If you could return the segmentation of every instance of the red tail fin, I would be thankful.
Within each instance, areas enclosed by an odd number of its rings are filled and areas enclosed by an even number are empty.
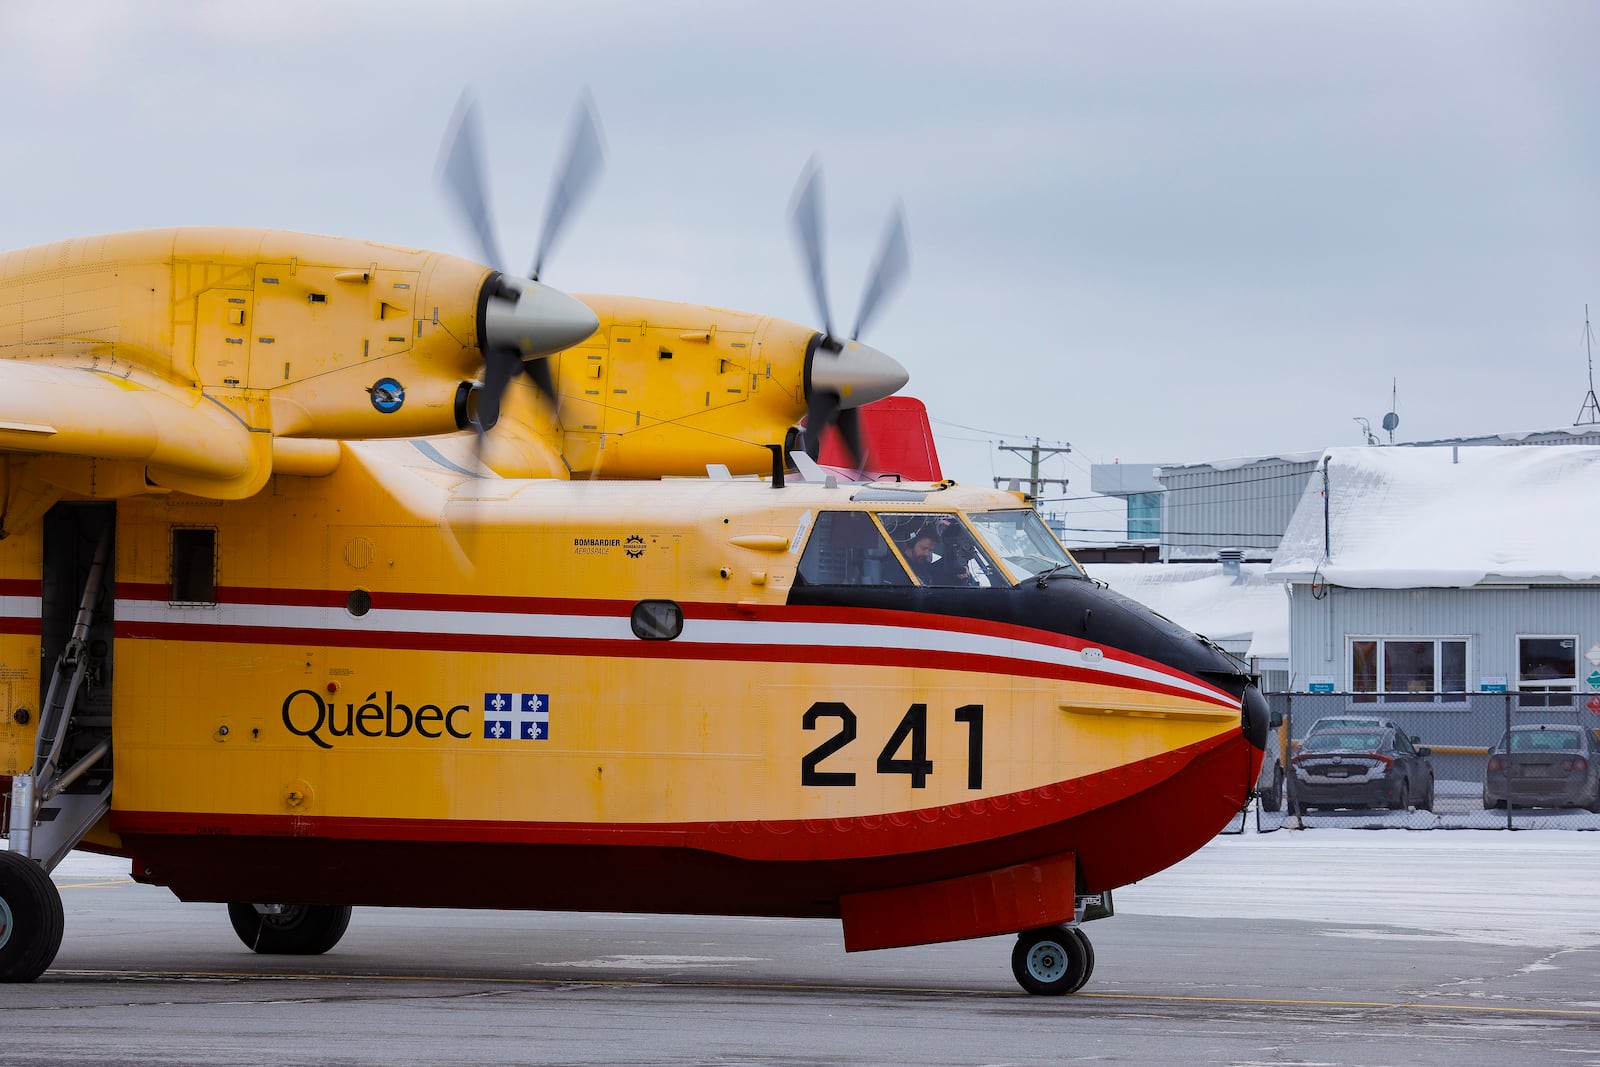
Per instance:
[[[931,429],[924,404],[914,397],[896,395],[860,408],[860,418],[868,455],[869,475],[876,477],[895,476],[910,481],[941,481],[942,474]],[[818,460],[823,466],[849,469],[850,461],[836,433],[828,433],[823,439]]]

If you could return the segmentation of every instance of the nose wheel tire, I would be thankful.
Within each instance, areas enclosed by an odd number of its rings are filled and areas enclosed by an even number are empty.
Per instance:
[[[31,982],[53,962],[62,941],[64,917],[60,894],[46,872],[34,861],[17,853],[0,850],[0,982]]]
[[[1078,927],[1054,926],[1020,933],[1012,954],[1012,968],[1015,978],[1024,990],[1034,995],[1062,995],[1076,992],[1086,984],[1094,969],[1094,951],[1086,935]]]
[[[339,942],[348,927],[352,911],[350,906],[296,904],[283,906],[276,912],[262,912],[250,903],[229,903],[228,914],[233,928],[245,946],[260,954],[283,955],[317,955],[327,952]]]

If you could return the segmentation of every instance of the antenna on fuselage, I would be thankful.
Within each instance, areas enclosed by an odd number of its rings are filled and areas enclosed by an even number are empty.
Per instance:
[[[766,446],[772,454],[772,476],[771,487],[775,489],[781,489],[785,487],[785,475],[784,452],[782,444],[770,444]]]

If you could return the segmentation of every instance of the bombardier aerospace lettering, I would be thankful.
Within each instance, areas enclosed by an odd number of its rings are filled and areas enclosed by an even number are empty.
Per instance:
[[[177,229],[77,239],[0,255],[0,783],[9,788],[9,851],[0,852],[0,980],[33,980],[55,959],[65,922],[50,872],[74,847],[127,858],[134,878],[192,901],[222,902],[243,942],[259,953],[322,953],[336,946],[358,904],[838,918],[849,951],[1014,933],[1013,973],[1030,993],[1073,993],[1094,965],[1083,923],[1110,914],[1112,890],[1172,865],[1217,833],[1248,797],[1268,730],[1265,702],[1249,674],[1214,645],[1087,578],[1021,494],[940,481],[932,457],[902,480],[859,475],[892,454],[861,410],[905,383],[898,363],[853,339],[905,269],[904,231],[895,216],[851,339],[835,335],[824,296],[816,170],[808,167],[791,210],[823,328],[712,308],[625,297],[574,297],[500,269],[477,176],[472,111],[461,113],[441,169],[479,236],[484,262],[351,240],[242,229]],[[582,108],[538,259],[597,163],[598,137]],[[829,426],[852,470],[827,472],[813,461]]]

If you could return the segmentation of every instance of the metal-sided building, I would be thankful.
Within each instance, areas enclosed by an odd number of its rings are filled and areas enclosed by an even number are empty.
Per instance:
[[[1498,738],[1509,722],[1575,722],[1600,728],[1600,620],[1600,446],[1564,448],[1339,448],[1325,453],[1326,493],[1319,474],[1306,488],[1269,573],[1289,584],[1290,689],[1339,693],[1337,712],[1393,717],[1429,740],[1481,745]]]
[[[1216,561],[1219,549],[1238,548],[1247,562],[1271,560],[1307,485],[1318,473],[1322,450],[1182,465],[1096,464],[1091,469],[1091,488],[1095,493],[1122,498],[1127,505],[1127,536],[1130,543],[1158,544],[1161,562]],[[1392,446],[1403,449],[1496,446],[1600,445],[1600,425],[1584,424],[1561,429],[1402,443]]]

